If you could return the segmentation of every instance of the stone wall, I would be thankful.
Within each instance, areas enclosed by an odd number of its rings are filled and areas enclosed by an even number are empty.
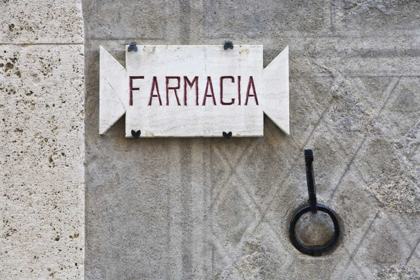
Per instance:
[[[82,279],[84,274],[84,168],[83,163],[84,149],[84,58],[82,13],[80,1],[41,0],[35,1],[1,0],[0,5],[1,16],[0,45],[0,230],[0,279]]]
[[[83,0],[83,26],[80,0],[49,0],[31,1],[1,0],[0,65],[1,180],[0,189],[0,279],[346,279],[418,279],[420,275],[420,102],[419,1],[340,1],[285,1],[249,0],[243,1]],[[125,139],[123,118],[103,136],[98,135],[99,45],[103,46],[124,65],[124,45],[134,41],[140,44],[222,44],[226,38],[237,44],[263,44],[265,66],[287,45],[290,49],[291,136],[286,136],[266,117],[264,138],[232,139]],[[334,209],[340,218],[342,237],[335,252],[321,257],[311,257],[300,254],[289,242],[288,227],[292,213],[308,200],[303,156],[303,148],[314,148],[318,201]],[[331,234],[331,224],[320,214],[317,219],[308,215],[299,226],[300,237],[310,244],[325,241]]]
[[[111,1],[85,0],[84,7],[86,42],[86,139],[87,161],[86,230],[87,234],[86,279],[335,279],[420,278],[420,191],[419,187],[420,155],[420,70],[418,1],[268,1],[264,0],[230,1],[215,0],[209,1]],[[101,44],[124,65],[124,45],[134,41],[140,44],[222,44],[226,38],[237,44],[263,44],[265,66],[286,46],[290,47],[291,136],[286,136],[266,117],[263,139],[124,139],[124,118],[103,136],[98,136],[98,49]],[[340,217],[342,236],[338,248],[331,254],[316,258],[302,255],[289,243],[288,228],[291,216],[296,209],[307,201],[306,182],[303,155],[303,148],[313,148],[315,155],[314,165],[319,201],[335,210]],[[321,242],[331,235],[331,230],[321,217],[313,223],[302,223],[300,227],[302,238],[309,242]]]

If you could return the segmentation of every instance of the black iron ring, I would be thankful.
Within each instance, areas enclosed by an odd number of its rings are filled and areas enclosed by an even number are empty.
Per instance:
[[[324,245],[310,246],[305,245],[297,238],[295,230],[296,225],[300,217],[304,214],[311,211],[311,205],[305,206],[296,211],[291,221],[290,226],[289,233],[291,241],[295,248],[301,252],[309,255],[316,256],[320,256],[329,251],[335,247],[339,239],[340,230],[338,220],[335,213],[329,208],[323,205],[317,204],[317,210],[328,214],[333,222],[334,226],[334,234],[332,238]]]

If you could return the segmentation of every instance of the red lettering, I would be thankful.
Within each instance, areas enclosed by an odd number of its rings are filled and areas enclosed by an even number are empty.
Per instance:
[[[167,76],[166,79],[166,104],[168,107],[169,103],[169,90],[173,90],[174,91],[178,106],[180,106],[181,105],[177,94],[177,90],[180,89],[180,77],[174,76]],[[169,87],[169,83],[170,79],[176,79],[178,84],[177,85],[176,87]]]
[[[162,103],[159,91],[159,89],[156,76],[154,76],[153,79],[150,95],[149,103],[148,106],[151,106],[152,102],[152,98],[154,97],[158,97],[160,106],[162,106]],[[155,95],[153,94],[155,87],[157,94]]]
[[[232,97],[231,102],[224,102],[223,99],[223,80],[226,79],[230,79],[233,84],[234,82],[234,77],[230,76],[222,76],[220,79],[220,101],[222,105],[232,105],[234,103],[235,99],[233,98]]]
[[[189,87],[192,88],[195,83],[196,97],[196,106],[200,105],[199,104],[199,100],[198,83],[198,77],[196,76],[191,83],[188,78],[185,75],[184,78],[184,105],[187,106],[187,83]]]
[[[252,76],[251,75],[249,80],[247,92],[245,104],[246,106],[248,103],[248,98],[252,96],[253,97],[255,98],[256,104],[257,105],[259,105],[257,95],[255,88],[254,81]],[[251,95],[250,92],[251,87],[252,87],[254,94]]]
[[[206,104],[206,98],[208,97],[212,97],[213,101],[213,104],[216,105],[216,101],[214,96],[214,92],[211,78],[209,75],[207,78],[207,83],[205,91],[205,95],[204,96],[202,105],[205,106]],[[209,86],[210,87],[211,93],[211,95],[206,94],[208,93]]]
[[[241,105],[241,76],[238,76],[238,105]]]
[[[144,76],[129,76],[129,85],[130,91],[129,106],[133,106],[133,90],[138,90],[141,88],[134,88],[133,85],[133,80],[140,79],[144,79]]]

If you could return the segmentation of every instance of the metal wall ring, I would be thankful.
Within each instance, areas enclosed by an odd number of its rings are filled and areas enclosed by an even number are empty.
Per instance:
[[[338,220],[335,213],[329,208],[323,205],[317,204],[316,208],[320,211],[327,213],[333,222],[334,226],[334,235],[325,245],[307,246],[305,245],[297,238],[295,230],[296,225],[300,217],[304,214],[311,211],[311,205],[305,206],[296,211],[291,221],[290,226],[289,233],[291,241],[295,248],[301,252],[309,255],[316,256],[320,256],[329,251],[335,247],[339,239],[340,231]]]

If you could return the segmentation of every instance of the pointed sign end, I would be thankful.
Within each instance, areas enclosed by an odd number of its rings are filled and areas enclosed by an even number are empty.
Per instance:
[[[263,71],[264,89],[264,93],[262,99],[262,105],[264,113],[286,134],[290,136],[289,123],[289,54],[289,49],[287,45],[283,50]]]
[[[100,47],[100,75],[99,114],[99,134],[102,135],[115,123],[126,113],[124,102],[126,102],[127,97],[121,94],[128,92],[127,74],[125,68],[101,46]]]
[[[290,136],[290,127],[288,126],[284,128],[281,128],[282,131],[288,136]]]

